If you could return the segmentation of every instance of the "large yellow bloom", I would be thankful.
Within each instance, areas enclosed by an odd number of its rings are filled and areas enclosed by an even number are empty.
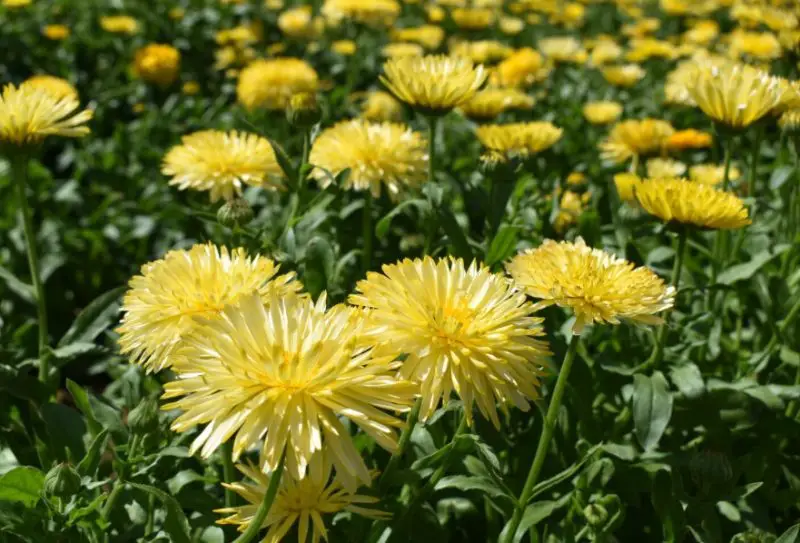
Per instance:
[[[699,67],[691,80],[687,82],[686,91],[695,104],[708,116],[714,120],[730,127],[740,129],[746,127],[762,118],[781,103],[785,90],[778,79],[749,65],[728,63],[723,65],[708,64]]]
[[[541,54],[532,48],[521,48],[499,63],[491,75],[491,83],[496,86],[507,87],[527,87],[546,78],[552,69],[545,61]]]
[[[136,51],[134,59],[134,72],[136,76],[148,82],[162,87],[166,87],[170,85],[177,79],[180,67],[181,56],[179,51],[173,46],[166,44],[150,44]]]
[[[508,273],[533,297],[540,299],[539,306],[557,305],[570,308],[574,311],[576,320],[572,332],[580,335],[586,325],[595,322],[619,324],[622,319],[645,324],[659,324],[662,320],[654,314],[672,307],[674,301],[675,289],[664,284],[663,280],[646,267],[635,268],[634,264],[598,249],[593,249],[585,244],[582,238],[578,238],[575,243],[546,240],[537,248],[528,250],[516,256],[506,265]]]
[[[712,186],[678,178],[645,181],[636,187],[635,198],[644,210],[666,222],[674,222],[714,229],[735,229],[751,224],[747,209],[741,199],[734,194],[716,189]]]
[[[481,143],[491,156],[498,158],[510,158],[516,156],[526,156],[541,152],[553,146],[562,137],[563,129],[557,127],[549,122],[528,122],[524,123],[496,124],[479,126],[476,130],[476,135]]]
[[[288,58],[262,59],[256,60],[245,67],[240,74],[237,86],[237,100],[248,109],[260,108],[273,109],[282,109],[286,108],[292,95],[303,92],[315,92],[319,86],[319,77],[311,65],[300,59]]]
[[[491,88],[477,92],[469,101],[462,104],[459,108],[466,116],[475,119],[491,119],[508,110],[517,109],[531,109],[535,103],[535,99],[520,90],[512,88]]]
[[[198,326],[193,316],[213,318],[228,304],[234,303],[244,296],[257,292],[265,301],[273,291],[283,294],[299,291],[303,286],[294,279],[294,273],[277,276],[278,267],[272,260],[257,256],[250,259],[241,247],[229,253],[227,248],[208,244],[197,244],[189,250],[169,251],[163,259],[143,265],[140,275],[133,277],[129,283],[130,289],[124,297],[122,310],[124,314],[118,331],[121,354],[127,354],[132,362],[142,365],[148,370],[158,371],[171,365],[173,353],[187,335]]]
[[[282,478],[272,506],[262,526],[269,529],[262,543],[281,543],[296,523],[299,543],[306,543],[310,531],[312,543],[317,543],[323,539],[327,541],[326,519],[330,522],[335,514],[346,511],[375,519],[387,518],[389,514],[365,506],[376,504],[379,500],[371,496],[358,494],[347,488],[338,477],[331,478],[331,465],[318,455],[313,456],[310,472],[318,471],[318,477],[308,477],[298,481],[287,477]],[[254,483],[240,482],[222,485],[233,490],[247,501],[247,505],[214,510],[218,513],[231,514],[217,523],[238,525],[239,532],[245,531],[255,517],[257,509],[263,501],[271,476],[263,473],[251,465],[240,465],[236,467]]]
[[[396,199],[405,189],[418,186],[427,179],[427,141],[420,133],[413,131],[404,124],[387,122],[381,123],[371,123],[361,119],[341,122],[323,131],[315,140],[310,153],[309,162],[316,167],[311,174],[323,188],[331,183],[331,175],[335,176],[345,169],[350,169],[345,188],[356,190],[370,190],[373,196],[378,197],[381,191],[381,185],[385,186],[391,198]]]
[[[668,139],[674,132],[672,125],[666,121],[653,119],[645,119],[641,120],[629,120],[620,122],[613,127],[609,135],[600,145],[601,157],[605,160],[610,160],[616,163],[622,163],[633,157],[645,156],[659,153],[664,147]]]
[[[47,92],[58,99],[67,98],[67,99],[78,100],[78,93],[74,86],[66,80],[59,77],[48,75],[36,75],[27,79],[23,84],[25,87],[37,88]]]
[[[224,442],[233,438],[233,459],[263,439],[260,458],[263,471],[273,471],[286,449],[286,468],[291,477],[298,480],[306,477],[313,454],[328,450],[338,475],[351,487],[371,483],[371,476],[340,417],[349,419],[389,451],[397,447],[395,428],[403,425],[402,421],[386,411],[401,412],[409,410],[418,389],[412,384],[395,378],[400,363],[395,352],[378,355],[362,344],[364,317],[359,310],[339,305],[326,312],[324,296],[315,304],[305,297],[272,295],[266,307],[258,293],[242,298],[237,305],[227,306],[217,320],[203,320],[185,342],[172,366],[179,378],[165,386],[164,399],[181,398],[163,407],[184,411],[171,425],[174,430],[182,432],[201,424],[207,425],[190,446],[192,452],[199,450],[205,459]]]
[[[482,65],[475,67],[471,60],[459,57],[451,57],[443,55],[431,55],[422,57],[408,57],[389,59],[384,66],[385,75],[380,76],[381,81],[398,99],[428,114],[441,114],[446,113],[470,99],[486,80],[487,75]]]
[[[282,172],[269,141],[255,134],[234,131],[224,132],[210,129],[183,136],[181,144],[171,148],[165,156],[162,165],[162,174],[171,176],[170,185],[177,185],[180,190],[190,189],[210,192],[211,201],[215,202],[222,198],[229,200],[241,194],[243,184],[274,189],[282,187]]]
[[[0,101],[0,142],[4,144],[24,145],[39,143],[48,136],[81,137],[89,134],[89,128],[83,125],[93,117],[92,110],[84,110],[76,113],[80,105],[76,97],[56,95],[35,85],[23,83],[18,88],[11,84],[4,87]]]
[[[462,260],[446,259],[435,260],[427,257],[384,266],[383,273],[370,272],[357,286],[357,292],[350,297],[351,303],[371,309],[365,338],[395,353],[399,351],[408,355],[399,373],[402,377],[421,383],[422,402],[419,417],[424,421],[432,415],[441,401],[447,403],[454,390],[462,400],[467,420],[471,425],[473,402],[481,413],[499,427],[496,403],[512,404],[526,411],[530,400],[537,397],[538,378],[542,371],[542,357],[547,354],[547,344],[537,338],[543,336],[542,319],[533,316],[533,307],[507,279],[475,263],[466,268]]]

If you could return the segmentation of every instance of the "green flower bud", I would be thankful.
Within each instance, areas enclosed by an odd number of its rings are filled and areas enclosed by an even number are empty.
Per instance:
[[[583,514],[588,524],[595,527],[603,526],[608,519],[609,515],[605,507],[597,503],[586,506],[583,511]]]
[[[73,467],[67,463],[62,463],[49,470],[45,477],[43,489],[44,494],[48,497],[68,498],[79,492],[81,485],[81,477]]]
[[[291,96],[289,106],[286,113],[288,122],[297,128],[310,128],[320,122],[322,116],[320,108],[315,94],[307,92],[301,92]]]
[[[731,543],[773,543],[776,539],[776,537],[761,530],[755,529],[750,530],[737,534],[731,539]]]
[[[158,404],[156,398],[145,398],[133,409],[129,413],[127,419],[128,426],[134,434],[144,434],[152,432],[158,429],[159,424],[158,411]]]
[[[253,219],[253,210],[247,201],[240,198],[228,201],[220,207],[217,213],[217,218],[220,224],[227,227],[242,226],[247,224]]]

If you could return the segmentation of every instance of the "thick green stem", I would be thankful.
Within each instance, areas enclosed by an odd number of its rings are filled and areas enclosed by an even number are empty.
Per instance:
[[[364,203],[362,219],[362,241],[363,245],[362,252],[362,273],[365,275],[370,270],[373,250],[373,231],[372,218],[373,196],[370,188],[366,189],[364,197]]]
[[[400,436],[397,448],[390,458],[386,468],[381,475],[378,484],[379,488],[383,493],[390,481],[391,475],[397,467],[410,442],[411,435],[418,419],[421,406],[421,398],[418,398],[409,413],[406,424]]]
[[[512,518],[505,532],[503,543],[512,543],[525,511],[544,464],[550,444],[571,368],[574,361],[580,339],[580,335],[573,335],[571,339],[564,359],[559,374],[547,412],[538,444],[534,460],[531,466],[522,491],[516,504]]]
[[[11,164],[11,171],[17,190],[19,204],[23,219],[23,226],[30,274],[36,297],[38,316],[38,347],[39,369],[39,381],[47,384],[49,377],[48,319],[45,293],[40,271],[40,267],[36,245],[36,236],[33,224],[32,214],[26,197],[28,164],[28,158],[24,153],[13,157]]]
[[[222,459],[223,471],[223,479],[225,483],[233,483],[236,478],[236,471],[232,457],[233,449],[233,444],[231,439],[222,444],[220,451]],[[224,496],[226,509],[232,507],[236,504],[236,494],[232,489],[225,488]]]
[[[286,452],[285,448],[276,468],[272,473],[262,502],[245,530],[233,543],[248,543],[257,537],[268,514],[278,490],[284,469]]]

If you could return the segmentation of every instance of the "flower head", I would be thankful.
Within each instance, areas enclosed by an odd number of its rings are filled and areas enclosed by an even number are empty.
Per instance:
[[[322,33],[324,24],[321,18],[312,18],[312,6],[308,5],[304,5],[283,11],[278,17],[277,23],[280,30],[287,36],[294,38],[310,38],[315,37]]]
[[[391,26],[400,14],[400,4],[395,0],[325,0],[321,10],[323,15],[329,18],[336,24],[345,18],[375,26]]]
[[[464,58],[439,55],[431,55],[422,57],[402,57],[388,60],[384,66],[385,75],[380,76],[381,81],[398,99],[428,114],[443,114],[469,100],[484,83],[487,75],[482,65],[475,67],[472,61]]]
[[[391,30],[391,37],[393,41],[406,42],[414,42],[428,49],[437,49],[445,37],[445,31],[440,27],[432,25],[421,25],[423,26],[398,29]]]
[[[454,22],[460,29],[467,30],[481,30],[487,28],[493,24],[495,19],[495,11],[485,8],[457,8],[452,10],[451,15]]]
[[[735,229],[751,224],[747,209],[741,199],[734,194],[716,189],[712,186],[678,178],[645,181],[636,187],[635,198],[644,210],[665,222],[674,222],[712,229]]]
[[[551,66],[547,64],[541,54],[532,48],[522,48],[511,54],[506,59],[499,63],[491,75],[491,84],[502,87],[527,87],[546,78],[551,70]]]
[[[397,43],[390,43],[384,46],[381,50],[382,55],[388,58],[417,57],[421,57],[424,53],[424,49],[421,45],[414,43],[399,42]]]
[[[666,149],[673,151],[679,151],[689,149],[698,149],[710,147],[713,141],[711,134],[693,129],[688,129],[675,132],[666,140]]]
[[[327,540],[326,518],[329,524],[335,513],[349,511],[373,519],[387,518],[389,514],[365,506],[376,504],[378,499],[371,496],[357,494],[345,487],[339,477],[331,477],[331,464],[318,454],[313,457],[311,471],[318,471],[318,477],[308,477],[298,481],[287,477],[282,478],[271,508],[262,526],[269,529],[262,542],[269,543],[278,543],[282,542],[296,523],[299,543],[306,543],[310,531],[312,541],[316,543],[323,539]],[[231,514],[217,523],[238,525],[239,532],[245,531],[256,515],[257,509],[263,501],[271,476],[263,473],[252,465],[237,465],[238,470],[254,482],[239,482],[222,485],[233,490],[247,501],[247,505],[215,510],[216,513]]]
[[[781,115],[778,121],[778,126],[785,132],[798,132],[800,129],[800,109],[793,109],[785,112]]]
[[[198,316],[210,319],[216,317],[226,305],[235,303],[244,296],[257,292],[265,301],[273,291],[283,294],[297,292],[303,287],[294,277],[293,273],[277,276],[278,266],[270,259],[258,256],[249,258],[243,248],[231,250],[208,243],[195,245],[191,249],[170,251],[162,259],[143,265],[140,275],[133,277],[129,283],[129,290],[123,300],[123,314],[119,341],[121,354],[127,354],[132,362],[142,365],[148,370],[158,371],[172,364],[171,356],[188,334],[198,326],[193,317]]]
[[[526,156],[539,153],[553,146],[562,136],[563,130],[548,122],[529,122],[525,123],[496,124],[479,126],[476,130],[477,137],[486,150],[492,155],[497,155],[508,158],[515,156]]]
[[[642,120],[631,120],[623,121],[615,125],[606,139],[600,143],[601,157],[605,160],[610,160],[616,163],[622,163],[633,157],[645,156],[659,153],[664,147],[668,138],[675,132],[671,124],[663,120],[651,119]]]
[[[673,287],[667,287],[659,277],[646,267],[635,268],[634,264],[598,249],[589,248],[582,239],[578,238],[575,243],[546,240],[538,248],[528,250],[514,257],[506,267],[508,272],[514,279],[530,296],[540,299],[539,306],[557,305],[570,308],[574,311],[576,320],[572,332],[580,335],[585,325],[595,322],[619,324],[622,319],[645,324],[658,324],[662,320],[654,314],[673,306],[675,291]]]
[[[647,176],[650,178],[664,178],[677,177],[683,175],[686,170],[686,164],[680,161],[664,158],[657,157],[648,160],[646,166]]]
[[[244,68],[240,74],[237,86],[237,100],[248,109],[262,108],[269,109],[283,109],[287,107],[292,95],[302,92],[315,92],[319,86],[319,77],[311,65],[300,59],[288,58],[263,59],[255,60]]]
[[[621,87],[631,87],[643,78],[646,74],[645,70],[641,68],[638,64],[625,64],[627,65],[609,66],[602,69],[602,74],[606,81],[613,85]]]
[[[402,104],[395,99],[391,94],[383,91],[371,91],[362,96],[365,98],[361,104],[361,117],[367,120],[375,122],[386,121],[397,121],[401,119],[403,115]]]
[[[462,104],[459,108],[466,116],[475,119],[491,119],[508,110],[515,109],[531,109],[535,103],[535,99],[520,90],[512,88],[490,88],[478,92],[468,101]]]
[[[530,400],[538,396],[537,387],[547,346],[539,337],[543,336],[540,318],[533,317],[533,307],[507,279],[475,263],[466,268],[462,260],[425,258],[383,266],[383,273],[370,272],[357,286],[357,292],[350,297],[351,303],[370,309],[365,338],[375,343],[408,355],[400,371],[401,377],[421,383],[422,404],[420,411],[420,420],[428,420],[442,400],[446,404],[454,390],[464,402],[466,419],[471,425],[473,402],[481,413],[499,427],[496,404],[512,404],[526,411]]]
[[[136,76],[148,82],[162,87],[166,87],[170,85],[177,79],[180,66],[181,57],[180,53],[175,47],[165,44],[150,44],[136,51],[134,62],[134,72]]]
[[[132,17],[124,15],[116,15],[114,16],[106,16],[100,17],[100,22],[101,28],[107,32],[119,34],[133,35],[137,33],[139,29],[138,21]]]
[[[281,187],[281,170],[269,141],[255,134],[233,131],[225,132],[213,130],[206,130],[183,136],[182,143],[170,149],[163,159],[162,173],[171,177],[170,184],[178,186],[180,190],[190,189],[210,192],[211,201],[215,202],[222,198],[229,200],[241,194],[243,184],[275,189]]]
[[[180,398],[165,405],[164,409],[179,409],[184,412],[174,420],[173,429],[182,433],[201,423],[207,425],[190,446],[192,452],[199,450],[206,458],[223,443],[233,438],[233,460],[263,439],[260,458],[263,472],[274,471],[285,449],[287,472],[295,479],[305,479],[313,454],[328,451],[339,476],[352,488],[358,481],[369,485],[371,476],[340,417],[349,419],[385,448],[393,452],[397,444],[394,428],[402,426],[402,421],[386,411],[403,412],[409,410],[416,394],[416,386],[394,378],[401,362],[396,360],[397,353],[377,354],[363,345],[364,319],[361,311],[340,305],[326,311],[324,295],[316,304],[296,296],[278,296],[273,293],[266,306],[258,293],[248,296],[222,310],[219,318],[196,321],[198,327],[186,339],[173,364],[178,379],[165,385],[164,399]]]
[[[623,106],[619,102],[611,101],[597,101],[595,102],[589,102],[584,105],[582,111],[585,118],[591,123],[597,125],[608,124],[617,120],[623,112]]]
[[[58,96],[47,90],[35,85],[23,83],[18,88],[11,84],[5,86],[0,97],[0,143],[18,145],[37,144],[49,136],[80,137],[89,134],[89,128],[83,125],[92,118],[92,110],[84,110],[76,113],[80,105],[76,97],[70,96]]]
[[[579,40],[572,36],[558,36],[540,39],[538,43],[539,49],[545,56],[557,62],[582,62],[586,60],[587,54],[583,48]]]
[[[613,179],[619,196],[622,201],[629,202],[634,202],[634,193],[635,189],[641,182],[639,176],[634,173],[625,172],[621,173],[615,174]]]
[[[514,50],[504,43],[494,40],[465,41],[451,42],[450,49],[451,55],[470,58],[474,63],[483,63],[494,62],[508,57]]]
[[[323,188],[331,183],[330,176],[349,168],[350,173],[346,181],[346,188],[359,191],[370,190],[374,197],[379,197],[382,184],[394,200],[406,189],[418,186],[427,178],[427,143],[420,133],[413,131],[404,124],[387,122],[373,123],[358,119],[341,122],[323,131],[315,140],[311,150],[309,162],[317,167],[311,174]]]
[[[70,28],[64,25],[58,24],[54,24],[50,25],[46,25],[42,30],[42,34],[47,38],[51,40],[58,41],[66,39],[70,36]]]
[[[59,77],[48,75],[35,75],[26,80],[22,85],[27,87],[40,89],[59,99],[65,98],[74,100],[78,100],[78,93],[74,86],[66,80]]]
[[[724,165],[706,164],[699,164],[689,168],[689,176],[690,180],[701,184],[712,185],[716,185],[724,181]],[[735,166],[731,166],[728,175],[730,181],[735,181],[741,176],[741,172]]]

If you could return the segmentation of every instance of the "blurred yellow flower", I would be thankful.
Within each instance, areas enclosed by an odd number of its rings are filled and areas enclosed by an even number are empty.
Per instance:
[[[608,66],[602,69],[601,72],[606,81],[613,85],[623,87],[630,87],[634,85],[646,75],[646,71],[636,64],[625,64],[627,65]]]
[[[519,90],[511,88],[491,88],[479,91],[468,101],[462,104],[459,108],[467,117],[474,119],[491,119],[508,110],[517,109],[531,109],[535,103],[535,99]]]
[[[800,109],[793,109],[785,112],[781,115],[778,121],[778,125],[781,130],[785,132],[797,132],[800,127]]]
[[[729,47],[728,52],[730,56],[734,58],[749,57],[760,60],[770,60],[780,58],[782,54],[782,48],[778,39],[773,33],[767,32],[748,32],[740,29],[729,34]]]
[[[666,140],[666,148],[671,151],[679,151],[689,149],[698,149],[711,147],[713,140],[712,135],[708,133],[693,129],[688,129],[675,132]]]
[[[500,17],[498,24],[500,31],[505,34],[511,36],[519,34],[524,28],[525,24],[521,19],[514,17]]]
[[[319,87],[318,75],[311,65],[300,59],[288,57],[270,59],[257,59],[245,67],[240,74],[237,86],[237,97],[239,102],[248,109],[262,108],[269,109],[282,109],[286,108],[292,95],[301,92],[315,92]]]
[[[579,187],[584,185],[587,181],[587,176],[582,172],[576,171],[572,171],[568,176],[566,180],[567,184],[574,187]]]
[[[527,87],[546,78],[550,72],[550,66],[546,64],[541,54],[532,48],[523,48],[516,51],[503,61],[499,63],[491,75],[491,83],[496,86],[511,87]]]
[[[601,157],[605,160],[609,160],[619,164],[631,158],[651,155],[660,153],[664,148],[668,139],[674,132],[672,125],[666,121],[654,119],[645,119],[641,120],[627,120],[616,124],[612,129],[609,135],[600,145]]]
[[[361,105],[361,117],[367,120],[375,122],[388,121],[397,121],[401,119],[403,115],[402,104],[398,101],[389,93],[382,91],[369,91]]]
[[[416,188],[427,179],[427,142],[420,133],[413,131],[403,123],[374,123],[358,120],[343,121],[321,132],[314,141],[308,161],[316,167],[311,174],[323,189],[332,183],[331,175],[335,176],[346,169],[351,169],[343,188],[359,191],[369,190],[375,198],[379,196],[384,185],[390,197],[395,200],[406,190]]]
[[[63,95],[59,96],[38,86],[24,83],[17,87],[11,84],[5,86],[0,97],[0,144],[9,144],[17,146],[36,145],[49,136],[80,137],[87,135],[90,131],[84,124],[93,118],[92,110],[77,111],[80,106],[76,96]]]
[[[644,210],[665,222],[674,222],[715,229],[733,229],[742,227],[750,224],[747,209],[741,199],[734,194],[718,190],[709,185],[678,178],[644,181],[636,187],[635,198]]]
[[[489,9],[473,8],[457,8],[451,11],[451,16],[456,25],[463,30],[481,30],[487,28],[493,24],[495,20],[495,15],[493,11]]]
[[[67,26],[59,24],[53,24],[51,25],[47,25],[43,28],[42,33],[45,37],[51,40],[63,40],[70,36],[70,30]]]
[[[136,76],[146,82],[155,84],[161,87],[166,87],[170,85],[177,79],[180,67],[181,57],[180,52],[171,45],[154,43],[139,49],[135,53],[133,69]]]
[[[662,178],[678,177],[686,173],[686,164],[676,160],[665,158],[652,158],[647,161],[646,166],[647,177],[655,179]]]
[[[701,164],[690,167],[689,172],[689,176],[690,180],[699,183],[709,185],[716,185],[724,181],[724,165],[706,164]],[[734,166],[730,166],[728,177],[730,181],[735,181],[741,176],[741,172]]]
[[[705,19],[695,23],[681,36],[684,42],[700,45],[707,45],[719,36],[720,30],[719,24],[715,20]]]
[[[394,0],[325,0],[321,10],[322,14],[336,24],[345,19],[349,19],[369,25],[380,26],[391,26],[400,14],[400,4]]]
[[[178,378],[166,384],[163,398],[170,401],[163,408],[184,411],[171,423],[174,431],[185,432],[203,423],[207,428],[192,441],[190,452],[198,451],[206,459],[222,444],[232,439],[234,462],[250,447],[259,444],[262,472],[274,471],[285,449],[285,468],[292,479],[299,480],[309,475],[314,482],[321,482],[319,468],[312,475],[309,465],[314,454],[329,453],[338,477],[350,488],[356,488],[358,483],[369,484],[372,478],[342,419],[360,428],[386,450],[393,451],[398,447],[395,429],[404,423],[393,414],[408,411],[419,389],[415,385],[395,378],[401,363],[392,349],[380,354],[361,345],[366,321],[359,310],[341,305],[325,310],[325,295],[315,304],[306,297],[279,295],[273,291],[266,304],[259,294],[243,295],[236,305],[227,305],[216,320],[201,320],[176,353],[172,367]]]
[[[402,42],[412,42],[421,45],[427,49],[437,49],[442,42],[445,36],[445,32],[441,27],[433,25],[423,25],[418,27],[414,27],[395,29],[391,30],[391,36],[392,40]]]
[[[25,7],[31,4],[33,0],[2,0],[2,5],[7,8],[16,8]]]
[[[595,102],[589,102],[584,105],[582,109],[583,115],[590,123],[597,125],[602,125],[614,122],[619,119],[623,111],[623,105],[614,101],[597,101]]]
[[[482,65],[475,66],[471,60],[462,58],[442,55],[431,55],[423,57],[408,57],[389,59],[384,65],[384,75],[380,75],[380,80],[397,98],[428,115],[441,115],[469,100],[484,83],[487,75]]]
[[[67,98],[73,100],[78,100],[78,92],[73,85],[63,78],[49,75],[36,75],[27,79],[22,85],[34,89],[40,89],[48,93],[56,99]]]
[[[336,40],[331,45],[331,50],[343,56],[348,56],[352,55],[356,52],[357,46],[355,42],[351,40]]]
[[[182,93],[190,96],[195,95],[199,93],[201,89],[200,84],[196,81],[186,81],[182,86]]]
[[[650,38],[645,39],[638,39],[632,40],[629,44],[629,50],[625,57],[627,61],[639,63],[654,58],[659,58],[671,60],[677,56],[677,52],[674,46],[668,42]]]
[[[388,58],[417,57],[423,56],[424,50],[422,46],[416,43],[407,43],[400,42],[396,43],[390,43],[384,46],[381,51],[382,55]]]
[[[583,212],[585,204],[588,202],[591,196],[589,192],[585,192],[581,195],[567,189],[563,194],[560,201],[558,214],[557,214],[553,225],[557,233],[563,233],[570,226],[575,223]]]
[[[487,158],[497,160],[512,158],[519,156],[524,157],[539,153],[552,147],[562,136],[563,130],[548,122],[526,122],[520,123],[482,125],[476,128],[476,136],[487,152]]]
[[[530,401],[538,397],[539,376],[543,373],[544,357],[549,354],[547,344],[539,338],[544,336],[541,318],[534,317],[533,306],[509,280],[474,262],[467,268],[461,259],[426,257],[383,266],[382,273],[369,272],[366,279],[358,282],[355,293],[350,296],[350,303],[369,309],[369,323],[365,332],[368,340],[391,353],[397,351],[407,355],[400,369],[400,376],[420,384],[422,400],[419,419],[424,421],[431,417],[441,402],[447,405],[454,390],[463,402],[466,421],[473,425],[473,405],[499,429],[497,403],[506,411],[508,403],[527,412]]]
[[[310,5],[305,5],[286,10],[278,16],[277,24],[280,30],[287,36],[294,38],[312,38],[320,35],[324,28],[324,22],[319,18],[312,18],[312,9]]]
[[[545,240],[537,249],[530,249],[514,257],[506,267],[509,274],[531,296],[541,300],[536,307],[544,307],[554,304],[572,309],[576,318],[572,331],[579,336],[586,325],[593,322],[619,324],[623,319],[643,324],[659,324],[663,320],[654,314],[671,308],[674,303],[675,289],[664,284],[663,280],[645,266],[636,268],[634,264],[598,249],[593,249],[585,244],[582,238],[578,238],[574,243]]]
[[[457,41],[450,44],[450,55],[470,58],[475,63],[482,64],[504,59],[514,52],[512,48],[496,40],[481,40],[477,41]]]
[[[431,23],[440,23],[445,19],[446,15],[446,11],[442,7],[435,5],[427,5],[426,8],[428,19]]]
[[[539,51],[546,57],[556,62],[584,62],[587,58],[587,54],[580,41],[572,36],[559,36],[540,39],[538,42]]]
[[[177,186],[181,190],[189,189],[210,192],[211,201],[215,202],[222,198],[228,201],[240,195],[244,184],[276,190],[282,187],[281,170],[269,141],[258,135],[244,132],[230,131],[204,130],[183,136],[182,143],[171,148],[164,157],[161,170],[164,175],[171,177],[169,184]]]
[[[241,298],[256,293],[265,303],[273,291],[282,295],[300,291],[303,285],[295,280],[294,272],[278,276],[278,266],[270,259],[258,256],[248,257],[243,248],[231,250],[208,243],[194,245],[191,249],[170,251],[162,259],[143,265],[140,274],[130,280],[129,289],[123,299],[121,324],[118,329],[120,352],[129,357],[131,363],[139,364],[149,371],[159,371],[172,365],[174,354],[200,325],[199,317],[208,321],[218,318],[225,305],[237,303]],[[194,360],[196,370],[202,366],[202,359]]]
[[[615,174],[613,179],[618,194],[621,200],[625,202],[634,202],[634,193],[635,189],[641,182],[639,176],[634,173],[627,173],[621,173]]]
[[[100,17],[100,24],[102,29],[111,33],[131,35],[136,34],[139,29],[139,24],[137,20],[132,17],[124,15],[116,15],[114,16],[106,16]]]
[[[602,40],[593,48],[589,56],[591,64],[598,67],[617,60],[622,56],[623,49],[615,42],[611,40]]]

